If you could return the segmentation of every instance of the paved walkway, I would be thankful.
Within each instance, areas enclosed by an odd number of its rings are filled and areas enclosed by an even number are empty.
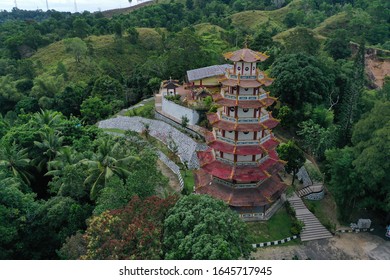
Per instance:
[[[288,200],[295,211],[297,219],[303,222],[304,226],[302,231],[300,235],[302,241],[306,241],[315,240],[334,237],[319,221],[306,207],[301,198],[298,197],[294,191],[294,195],[288,198]]]
[[[172,140],[177,145],[178,149],[177,153],[182,162],[187,164],[189,169],[195,169],[199,168],[199,163],[195,152],[199,150],[204,150],[208,147],[203,144],[199,144],[190,137],[162,121],[148,119],[140,117],[131,117],[117,116],[117,117],[98,122],[98,128],[115,128],[123,130],[129,130],[141,133],[145,128],[145,124],[149,124],[150,135],[167,144]]]

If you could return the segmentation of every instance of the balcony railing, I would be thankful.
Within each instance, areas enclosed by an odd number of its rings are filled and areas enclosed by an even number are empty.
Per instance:
[[[269,119],[269,117],[270,119],[269,114],[267,114],[265,115],[260,118],[260,122],[263,122]]]
[[[259,143],[259,141],[257,140],[240,140],[236,141],[232,139],[224,137],[219,133],[217,133],[213,135],[215,135],[216,139],[230,144],[242,146],[245,145],[258,145]]]
[[[249,161],[237,161],[236,164],[238,166],[255,166],[259,164],[257,162]],[[230,165],[234,165],[234,160],[223,158],[216,156],[216,159],[222,162],[226,163]]]
[[[259,99],[258,96],[252,96],[254,95],[248,96],[243,96],[239,95],[238,98],[240,100],[257,100]]]
[[[270,138],[271,140],[271,134],[269,134],[264,137],[260,139],[260,144],[262,144],[269,140]]]
[[[261,164],[270,158],[269,157],[267,154],[266,156],[262,158],[257,162],[260,164]]]

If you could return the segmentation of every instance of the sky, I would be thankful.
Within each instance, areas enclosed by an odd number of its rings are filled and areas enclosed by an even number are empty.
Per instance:
[[[118,8],[124,8],[136,4],[138,0],[132,0],[131,4],[126,0],[76,0],[78,13],[86,10],[92,12],[101,10],[101,11]],[[28,10],[32,10],[41,9],[45,12],[47,8],[46,5],[46,0],[16,0],[17,6],[19,9]],[[64,11],[75,12],[74,0],[47,0],[49,9],[53,9],[59,11]],[[10,11],[15,5],[15,0],[0,0],[0,10],[6,10]],[[148,0],[142,0],[139,2],[145,2]]]

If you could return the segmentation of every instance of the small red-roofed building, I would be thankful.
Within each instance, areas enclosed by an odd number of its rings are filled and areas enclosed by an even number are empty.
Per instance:
[[[220,79],[221,89],[219,93],[212,95],[214,102],[220,106],[216,113],[207,113],[207,118],[214,130],[205,133],[205,139],[210,149],[197,153],[200,165],[200,169],[195,172],[195,192],[201,194],[207,194],[224,201],[233,209],[237,211],[244,220],[267,220],[279,205],[281,196],[287,187],[278,173],[283,170],[284,162],[279,159],[275,150],[279,142],[271,131],[279,123],[266,108],[273,104],[276,100],[264,88],[272,84],[273,80],[257,68],[257,63],[266,60],[269,56],[246,48],[233,52],[225,53],[224,57],[234,63],[233,67],[226,68],[225,73]]]

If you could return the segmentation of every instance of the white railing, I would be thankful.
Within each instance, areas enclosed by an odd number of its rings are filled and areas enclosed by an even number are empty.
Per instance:
[[[260,164],[261,164],[270,158],[269,157],[267,154],[266,156],[262,158],[257,162]]]
[[[239,166],[255,166],[259,164],[256,162],[251,161],[249,162],[236,162],[236,165]]]
[[[241,117],[237,119],[233,117],[225,116],[227,115],[222,114],[221,117],[221,119],[226,120],[231,122],[240,123],[257,123],[259,122],[258,118],[247,118]]]
[[[225,92],[224,96],[226,99],[235,100],[236,100],[236,96],[235,95],[227,94]]]
[[[235,144],[236,142],[232,139],[220,136],[217,135],[217,139],[231,144]]]
[[[239,118],[238,121],[238,123],[257,123],[259,122],[257,118]]]
[[[234,184],[234,183],[223,180],[216,177],[214,177],[214,181],[217,183],[227,186],[235,188],[256,188],[257,186],[257,184]]]
[[[267,98],[267,94],[265,93],[264,93],[260,95],[259,98],[261,100]]]
[[[256,79],[256,76],[254,75],[243,75],[239,77],[241,78],[239,79],[245,80]]]
[[[235,163],[233,162],[235,161],[224,158],[222,158],[218,156],[216,156],[216,159],[222,162],[226,163],[230,165],[232,165]]]
[[[221,115],[221,118],[228,121],[235,122],[236,122],[236,118],[227,116],[225,115]]]
[[[268,134],[268,135],[260,139],[260,144],[262,144],[270,139],[271,139],[271,134]]]
[[[258,100],[258,96],[252,96],[254,95],[248,96],[243,96],[239,95],[238,98],[240,100]]]
[[[242,141],[237,141],[237,145],[258,145],[258,141],[256,140],[246,140]]]
[[[263,122],[269,119],[269,117],[270,119],[269,114],[267,114],[265,115],[260,118],[260,122]]]

